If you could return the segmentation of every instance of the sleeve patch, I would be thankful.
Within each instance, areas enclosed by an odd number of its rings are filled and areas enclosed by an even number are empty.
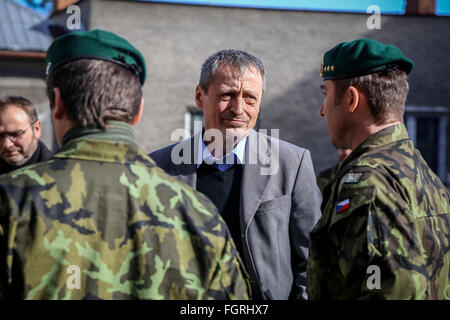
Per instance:
[[[336,213],[340,213],[350,208],[351,206],[350,199],[348,198],[344,200],[338,203],[337,202],[336,209]]]
[[[350,183],[357,183],[360,181],[363,174],[364,173],[346,173],[341,180],[341,184]]]

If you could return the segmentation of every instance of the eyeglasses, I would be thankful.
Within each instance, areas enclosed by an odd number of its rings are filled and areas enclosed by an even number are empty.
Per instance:
[[[11,142],[15,142],[19,139],[24,135],[26,131],[32,127],[36,121],[33,121],[29,127],[25,129],[21,130],[16,130],[18,131],[0,133],[0,141],[3,141],[3,139],[8,138]]]

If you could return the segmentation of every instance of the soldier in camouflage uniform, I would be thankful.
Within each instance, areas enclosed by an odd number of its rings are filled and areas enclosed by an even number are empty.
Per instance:
[[[95,30],[90,32],[72,32],[55,40],[47,52],[48,92],[51,102],[52,121],[61,150],[51,160],[21,169],[0,178],[0,297],[28,299],[248,299],[250,288],[228,229],[210,201],[204,196],[166,174],[136,145],[131,125],[138,122],[143,105],[141,86],[145,80],[145,64],[142,55],[127,41],[107,31]]]
[[[438,177],[433,173],[409,138],[402,120],[408,87],[407,76],[413,67],[413,62],[404,57],[398,47],[385,45],[369,39],[360,39],[347,43],[342,43],[325,53],[322,69],[324,99],[319,113],[326,119],[332,145],[342,148],[351,147],[353,151],[324,190],[323,215],[311,234],[310,255],[307,270],[307,286],[310,299],[450,299],[450,194]]]

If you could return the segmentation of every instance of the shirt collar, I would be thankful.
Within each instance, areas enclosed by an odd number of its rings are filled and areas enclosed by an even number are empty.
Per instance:
[[[224,156],[225,160],[216,158],[212,156],[212,155],[206,146],[203,140],[203,135],[201,132],[199,139],[198,145],[197,164],[197,169],[201,165],[203,161],[210,163],[215,162],[217,163],[230,164],[234,162],[234,156],[235,154],[240,164],[245,164],[245,150],[246,142],[248,137],[240,141],[231,152]]]
[[[359,157],[363,154],[375,149],[404,140],[408,140],[411,144],[412,149],[413,147],[412,143],[409,139],[406,127],[402,122],[398,124],[391,125],[381,130],[369,137],[353,150],[349,156],[345,159],[340,168],[344,167],[355,159]]]
[[[96,127],[90,126],[86,127],[76,126],[72,128],[66,133],[62,139],[62,144],[63,146],[69,142],[69,141],[84,137],[92,139],[103,140],[119,141],[129,143],[135,143],[135,135],[133,129],[131,125],[124,122],[118,121],[110,121],[107,126],[105,130]]]

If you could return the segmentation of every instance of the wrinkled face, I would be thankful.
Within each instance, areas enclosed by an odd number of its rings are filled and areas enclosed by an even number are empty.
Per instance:
[[[20,108],[13,106],[9,106],[0,113],[0,155],[4,161],[13,166],[20,166],[30,159],[37,148],[38,140],[41,134],[39,121],[32,125],[28,116],[25,111]]]
[[[260,107],[263,91],[263,80],[261,75],[257,69],[253,67],[247,69],[242,74],[238,68],[225,64],[221,64],[218,68],[214,77],[208,89],[207,93],[201,88],[197,86],[196,97],[196,101],[198,106],[204,110],[205,130],[214,128],[220,130],[223,136],[234,136],[240,138],[247,136],[256,123]]]
[[[346,112],[344,106],[335,104],[336,99],[335,88],[334,83],[330,80],[323,80],[321,87],[324,98],[319,111],[319,114],[324,117],[327,125],[331,144],[338,148],[345,149],[348,147],[345,137],[347,131],[347,122],[345,116]]]

